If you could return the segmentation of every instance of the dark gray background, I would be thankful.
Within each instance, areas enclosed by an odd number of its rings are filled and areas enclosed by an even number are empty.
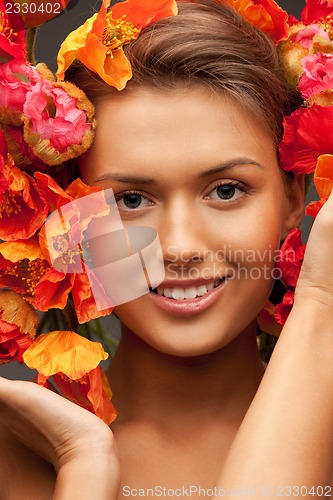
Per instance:
[[[98,10],[101,4],[101,0],[71,0],[65,12],[56,18],[50,21],[39,29],[36,48],[36,55],[37,61],[44,61],[54,72],[56,68],[56,57],[60,44],[69,33],[83,23],[94,11]],[[30,379],[32,376],[32,371],[16,362],[0,366],[0,375],[13,379],[17,378],[24,379]],[[280,0],[279,5],[290,13],[298,17],[305,2],[302,0]],[[306,239],[313,220],[312,217],[305,217],[302,226],[304,242]],[[113,331],[117,329],[117,325],[115,321],[115,317],[112,314],[107,320],[107,326],[108,330]],[[309,193],[307,202],[317,198],[315,191],[312,187]]]

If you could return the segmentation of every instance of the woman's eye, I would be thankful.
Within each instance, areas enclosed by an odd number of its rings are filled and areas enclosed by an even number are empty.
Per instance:
[[[229,182],[229,183],[222,184],[215,187],[210,193],[210,198],[214,200],[235,201],[242,196],[242,194],[246,192],[243,185],[239,183],[233,183]]]
[[[120,195],[116,195],[115,197],[119,208],[123,210],[132,210],[139,209],[149,206],[149,201],[146,197],[139,193],[135,192],[127,192]]]

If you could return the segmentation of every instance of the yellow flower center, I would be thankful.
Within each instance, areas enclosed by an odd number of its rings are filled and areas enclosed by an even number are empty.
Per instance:
[[[31,294],[33,297],[35,293],[35,287],[47,270],[47,266],[45,261],[39,258],[32,261],[28,259],[23,259],[15,263],[10,264],[6,269],[6,274],[14,277],[19,278],[25,283],[26,287],[26,293]]]
[[[104,29],[102,35],[102,41],[105,46],[109,48],[107,54],[112,56],[112,51],[120,49],[123,45],[129,43],[131,40],[136,39],[140,31],[134,27],[133,23],[125,20],[127,15],[123,15],[121,18],[114,20],[112,17],[112,12],[110,12],[106,15],[107,25]]]
[[[73,264],[79,259],[83,258],[83,251],[80,244],[74,247],[70,248],[69,244],[68,235],[58,235],[53,238],[53,246],[54,250],[60,254],[62,263],[65,264]]]
[[[7,18],[6,20],[5,14],[2,10],[0,13],[0,33],[4,34],[7,38],[8,39],[12,41],[17,35],[10,26],[8,20]]]
[[[5,216],[9,217],[12,213],[16,215],[20,213],[22,209],[21,205],[19,204],[17,200],[21,198],[20,197],[13,193],[6,191],[2,194],[2,199],[0,205],[0,220],[4,216]]]
[[[325,18],[321,18],[319,22],[318,21],[319,26],[325,30],[328,34],[331,39],[333,38],[333,20],[332,16],[329,15]]]

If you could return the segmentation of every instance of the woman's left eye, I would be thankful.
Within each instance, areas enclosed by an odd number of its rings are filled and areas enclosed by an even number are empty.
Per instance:
[[[228,181],[228,182],[221,184],[217,185],[210,193],[211,196],[210,199],[218,201],[225,201],[230,202],[237,201],[243,194],[247,192],[243,184],[235,181],[235,182]]]
[[[118,207],[122,210],[132,210],[144,208],[150,205],[150,201],[144,195],[138,192],[134,191],[131,191],[120,194],[122,195],[114,195],[117,202]],[[144,205],[141,201],[145,201]]]

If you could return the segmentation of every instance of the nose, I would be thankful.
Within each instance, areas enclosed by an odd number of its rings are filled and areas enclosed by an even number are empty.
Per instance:
[[[192,267],[195,263],[204,262],[206,253],[209,249],[209,243],[210,241],[208,232],[207,220],[205,224],[202,215],[200,217],[200,210],[196,209],[195,203],[183,200],[179,200],[166,207],[160,220],[157,228],[162,248],[165,263],[172,263],[176,266]]]

